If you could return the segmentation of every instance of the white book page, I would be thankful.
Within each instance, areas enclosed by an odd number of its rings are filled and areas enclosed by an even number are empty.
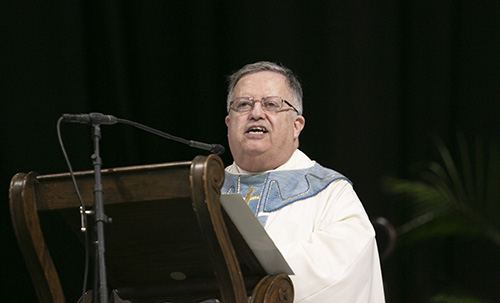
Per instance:
[[[292,270],[278,249],[254,214],[245,202],[241,194],[225,194],[221,196],[221,203],[227,213],[266,272],[271,275],[283,274],[292,275],[294,274]]]

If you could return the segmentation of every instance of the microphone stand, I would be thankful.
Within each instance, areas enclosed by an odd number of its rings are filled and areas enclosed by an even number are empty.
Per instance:
[[[193,147],[209,151],[221,155],[224,151],[224,146],[217,144],[208,144],[180,138],[129,120],[117,118],[110,115],[104,115],[100,113],[92,113],[88,114],[63,114],[60,121],[73,123],[92,124],[92,138],[94,142],[94,153],[92,157],[94,169],[95,182],[94,189],[94,209],[93,213],[95,217],[94,231],[96,248],[95,251],[95,264],[93,302],[100,303],[108,303],[108,291],[106,275],[105,254],[104,223],[111,223],[111,218],[108,218],[104,212],[103,189],[101,178],[101,174],[102,160],[99,153],[99,141],[101,137],[100,125],[111,125],[117,123],[124,123],[149,132],[165,138],[183,143]],[[75,181],[74,186],[79,192]],[[85,211],[82,216],[88,215]]]
[[[101,131],[99,123],[92,123],[92,135],[94,143],[94,153],[92,156],[94,171],[95,182],[94,189],[94,207],[96,239],[95,243],[96,245],[96,260],[95,260],[97,269],[96,275],[98,282],[97,289],[94,290],[94,301],[101,303],[108,303],[108,292],[106,275],[105,254],[104,224],[111,221],[104,212],[103,189],[101,178],[102,159],[101,159],[99,151],[99,141],[101,138]]]

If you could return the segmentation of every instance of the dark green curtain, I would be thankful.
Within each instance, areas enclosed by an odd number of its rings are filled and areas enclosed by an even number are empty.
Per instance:
[[[445,142],[452,143],[458,130],[470,138],[478,137],[499,142],[500,128],[498,123],[500,94],[500,5],[498,1],[240,1],[8,1],[0,3],[1,67],[0,148],[2,220],[2,284],[7,291],[5,302],[35,302],[35,295],[11,227],[8,206],[8,184],[15,172],[37,171],[42,174],[67,171],[56,137],[56,120],[64,113],[101,112],[141,123],[184,138],[227,145],[225,123],[225,76],[245,64],[261,60],[280,62],[294,70],[303,81],[306,127],[301,137],[300,148],[312,158],[347,175],[352,181],[370,216],[386,216],[396,225],[402,223],[405,210],[382,191],[380,183],[384,176],[405,176],[412,163],[437,158],[432,136],[440,136]],[[490,300],[499,296],[494,277],[499,273],[498,249],[487,246],[476,249],[448,241],[420,246],[414,249],[400,249],[383,264],[388,302],[427,302],[437,292],[469,285],[473,295]],[[102,155],[105,167],[187,160],[205,153],[122,125],[103,126]],[[63,137],[75,170],[91,169],[92,143],[87,125],[63,125]],[[82,256],[71,252],[61,240],[66,235],[58,235],[56,223],[46,220],[56,235],[51,241],[61,251],[59,257],[74,262],[75,266],[62,269],[70,303],[79,296]],[[227,165],[231,160],[230,152],[222,156]],[[466,258],[456,252],[466,249]]]

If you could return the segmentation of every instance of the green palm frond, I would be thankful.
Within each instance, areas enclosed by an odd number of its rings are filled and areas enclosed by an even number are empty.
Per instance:
[[[432,236],[447,236],[451,235],[485,237],[500,246],[500,153],[498,147],[492,143],[487,146],[484,142],[477,140],[472,153],[463,135],[459,136],[457,148],[459,161],[456,161],[449,149],[440,141],[436,142],[441,159],[441,163],[433,162],[422,172],[422,176],[419,180],[393,179],[386,180],[385,187],[392,193],[411,201],[413,208],[413,216],[411,220],[399,228],[400,235],[416,239]]]
[[[472,297],[467,296],[463,296],[447,294],[441,294],[434,296],[431,300],[432,303],[481,303],[484,302],[480,300]]]

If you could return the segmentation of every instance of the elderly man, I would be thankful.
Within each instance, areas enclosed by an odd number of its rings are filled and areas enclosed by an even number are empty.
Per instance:
[[[296,274],[291,276],[295,290],[295,302],[347,302],[384,302],[384,296],[380,265],[374,231],[361,203],[348,179],[337,172],[322,166],[311,160],[298,149],[300,134],[305,125],[305,119],[302,115],[302,88],[296,77],[289,69],[270,62],[259,62],[245,66],[230,76],[227,103],[228,114],[225,120],[228,130],[228,139],[234,163],[226,168],[226,180],[221,193],[241,193],[244,198]]]

